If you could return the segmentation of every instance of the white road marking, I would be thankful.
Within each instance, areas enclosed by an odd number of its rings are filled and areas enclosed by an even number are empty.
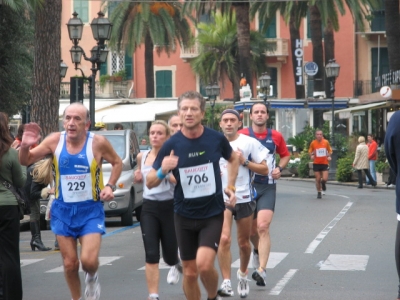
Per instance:
[[[368,263],[369,257],[368,255],[345,255],[331,254],[320,266],[320,270],[325,270],[348,271],[365,271]]]
[[[350,208],[352,206],[353,202],[348,202],[338,215],[325,227],[309,245],[305,252],[305,253],[312,254],[318,246],[327,235],[330,231],[340,220],[346,213]]]
[[[271,290],[269,294],[270,295],[279,295],[282,291],[283,289],[286,285],[293,277],[298,270],[299,269],[290,269],[284,276]]]
[[[160,257],[159,265],[159,269],[169,269],[172,267],[167,264],[165,262],[162,257],[161,259]],[[142,267],[137,270],[145,270],[145,266]]]
[[[99,266],[107,265],[111,265],[111,261],[112,262],[121,258],[123,257],[121,256],[112,256],[108,257],[99,257]],[[63,266],[61,266],[47,271],[44,273],[49,273],[64,272],[64,270]],[[82,267],[80,264],[80,272],[83,272]]]
[[[267,267],[267,268],[271,269],[276,267],[288,254],[289,253],[275,252],[271,252],[268,260]],[[232,263],[231,266],[233,268],[239,268],[240,266],[240,259],[238,259]],[[248,267],[249,268],[253,268],[252,262],[253,258],[253,253],[252,251]]]
[[[21,268],[22,267],[32,264],[36,263],[45,259],[22,259],[20,260],[21,264]]]

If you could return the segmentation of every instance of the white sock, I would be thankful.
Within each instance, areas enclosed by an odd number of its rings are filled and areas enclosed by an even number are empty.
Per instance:
[[[160,296],[158,294],[154,293],[150,294],[149,293],[149,297],[154,297],[158,298]]]

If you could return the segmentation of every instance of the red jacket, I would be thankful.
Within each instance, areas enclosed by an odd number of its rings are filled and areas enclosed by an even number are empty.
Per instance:
[[[368,149],[369,147],[368,155],[368,159],[371,160],[377,160],[377,148],[378,148],[377,144],[373,139],[372,142],[368,143]]]

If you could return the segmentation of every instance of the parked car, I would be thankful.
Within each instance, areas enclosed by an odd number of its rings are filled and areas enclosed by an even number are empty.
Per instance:
[[[125,130],[96,131],[95,134],[103,135],[110,142],[117,154],[121,157],[123,164],[122,172],[120,177],[116,184],[117,189],[114,193],[114,199],[111,201],[104,202],[104,209],[106,217],[110,217],[121,216],[121,224],[124,226],[129,226],[133,224],[133,212],[134,212],[138,221],[140,221],[140,215],[143,202],[142,194],[143,192],[143,184],[133,184],[134,172],[137,166],[136,157],[140,151],[134,130],[128,129]],[[110,176],[111,168],[111,164],[104,160],[102,165],[103,173],[103,181],[106,185]],[[47,200],[41,200],[41,207],[42,221],[41,227],[45,227],[44,216],[47,203]]]

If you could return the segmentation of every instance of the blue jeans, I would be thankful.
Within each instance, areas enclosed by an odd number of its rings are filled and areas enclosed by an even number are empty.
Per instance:
[[[376,176],[376,172],[375,165],[376,161],[374,160],[369,160],[369,170],[371,175],[375,182],[377,181]],[[370,184],[368,177],[367,179],[366,177],[366,184]]]

